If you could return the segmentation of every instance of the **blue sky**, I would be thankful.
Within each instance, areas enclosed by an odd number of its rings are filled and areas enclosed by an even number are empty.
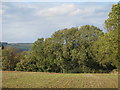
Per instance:
[[[26,42],[28,43],[36,41],[37,39],[42,37],[45,38],[49,37],[56,31],[61,29],[68,28],[85,25],[93,25],[98,27],[104,31],[105,33],[104,26],[104,20],[108,18],[108,14],[110,11],[113,3],[114,4],[116,3],[114,2],[90,2],[3,2],[2,5],[2,12],[0,11],[1,16],[2,14],[2,41],[5,41],[15,43]]]

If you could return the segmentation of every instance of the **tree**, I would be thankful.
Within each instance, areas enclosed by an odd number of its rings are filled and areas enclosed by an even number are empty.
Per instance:
[[[0,70],[2,70],[2,49],[0,47]]]
[[[4,49],[3,48],[2,55],[2,69],[5,70],[14,71],[17,63],[19,62],[18,50],[17,49],[10,46],[11,47],[8,47]]]
[[[92,49],[94,53],[94,58],[95,58],[98,63],[99,61],[99,65],[101,65],[103,69],[108,70],[106,71],[110,71],[114,69],[118,68],[118,61],[119,63],[118,56],[119,56],[118,53],[118,35],[117,30],[112,30],[114,31],[110,31],[104,35],[105,36],[99,38],[94,44],[92,47]]]
[[[2,49],[4,49],[4,46],[2,44]]]
[[[114,69],[118,69],[119,64],[118,63],[120,62],[119,59],[120,56],[118,54],[118,44],[120,41],[118,38],[118,31],[120,28],[119,22],[120,18],[119,20],[120,11],[119,13],[120,4],[115,4],[117,5],[113,5],[111,12],[109,14],[109,18],[105,21],[105,25],[108,32],[107,33],[103,33],[100,29],[92,25],[86,25],[79,27],[81,28],[75,27],[68,29],[66,28],[62,30],[60,30],[56,32],[50,37],[45,39],[41,38],[40,38],[36,41],[33,43],[32,48],[29,52],[24,52],[20,54],[20,59],[19,57],[20,62],[18,62],[15,69],[17,70],[30,71],[50,72],[72,73],[89,72],[109,72],[113,70]],[[8,62],[9,61],[8,58],[10,57],[4,57],[7,61]],[[10,59],[10,61],[14,61],[16,59],[12,58],[14,59]],[[9,54],[5,55],[3,56],[9,56]],[[5,64],[3,65],[7,65],[9,64]]]
[[[61,72],[65,73],[70,72],[90,72],[94,67],[92,66],[96,64],[95,60],[93,60],[92,55],[93,53],[91,49],[90,49],[94,41],[95,42],[98,38],[98,37],[103,35],[102,31],[98,28],[94,26],[86,25],[84,26],[82,26],[78,31],[78,28],[77,27],[69,29],[66,29],[60,30],[54,33],[51,37],[44,40],[43,38],[38,39],[33,45],[29,55],[30,55],[28,60],[24,61],[28,64],[32,64],[28,66],[25,64],[27,67],[25,68],[29,71],[34,71],[51,72]],[[20,65],[20,64],[21,63],[17,64]],[[24,63],[23,60],[22,62]]]
[[[30,63],[28,63],[30,59],[29,58],[29,51],[24,51],[20,53],[19,56],[19,61],[16,65],[15,70],[18,71],[30,71],[28,70],[30,65],[28,64]]]
[[[119,33],[120,27],[120,10],[119,12],[120,8],[120,4],[119,3],[114,5],[113,4],[111,12],[109,14],[109,18],[105,21],[105,25],[108,32],[103,35],[105,36],[100,37],[93,45],[92,51],[93,49],[95,59],[96,59],[100,66],[102,66],[101,69],[107,70],[109,72],[114,69],[118,69],[119,64],[120,60],[119,62],[118,47],[120,41],[119,38],[120,31]]]
[[[89,72],[93,70],[93,69],[97,69],[95,68],[94,68],[97,64],[95,59],[93,57],[93,53],[91,48],[94,42],[98,40],[97,39],[101,36],[103,36],[103,32],[98,28],[94,26],[86,25],[84,26],[82,26],[75,35],[76,35],[78,41],[77,45],[78,43],[78,51],[81,51],[79,52],[78,53],[79,59],[79,63],[81,67],[83,73],[84,72]]]
[[[110,17],[106,20],[105,21],[105,27],[107,31],[110,31],[116,29],[120,29],[120,3],[116,4],[115,3],[112,7],[112,9],[108,16]]]

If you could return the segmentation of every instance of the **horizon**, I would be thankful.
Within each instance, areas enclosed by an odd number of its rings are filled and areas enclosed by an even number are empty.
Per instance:
[[[1,14],[2,14],[2,26],[3,30],[2,33],[2,37],[1,41],[3,42],[14,43],[33,43],[39,38],[47,38],[49,37],[55,32],[62,29],[67,28],[77,27],[85,25],[91,25],[95,26],[99,28],[104,32],[106,32],[106,30],[104,28],[104,22],[108,17],[108,13],[109,13],[111,9],[113,4],[116,4],[116,2],[73,2],[37,2],[39,3],[33,2],[3,2],[2,7],[3,10]]]

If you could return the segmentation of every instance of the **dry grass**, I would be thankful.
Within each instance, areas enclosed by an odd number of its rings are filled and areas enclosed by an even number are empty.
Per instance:
[[[118,86],[118,75],[116,74],[66,74],[54,73],[50,73],[34,72],[15,72],[5,71],[7,72],[2,72],[3,76],[2,78],[3,80],[2,82],[3,88],[117,88]]]

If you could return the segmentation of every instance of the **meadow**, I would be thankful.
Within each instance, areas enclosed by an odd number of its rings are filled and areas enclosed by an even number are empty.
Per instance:
[[[62,74],[64,73],[53,73],[37,72],[24,72],[8,71],[3,71],[2,74],[2,87],[5,88],[118,88],[118,74],[97,74],[99,73],[95,74],[83,73],[82,74],[78,73],[74,74],[66,73]]]

